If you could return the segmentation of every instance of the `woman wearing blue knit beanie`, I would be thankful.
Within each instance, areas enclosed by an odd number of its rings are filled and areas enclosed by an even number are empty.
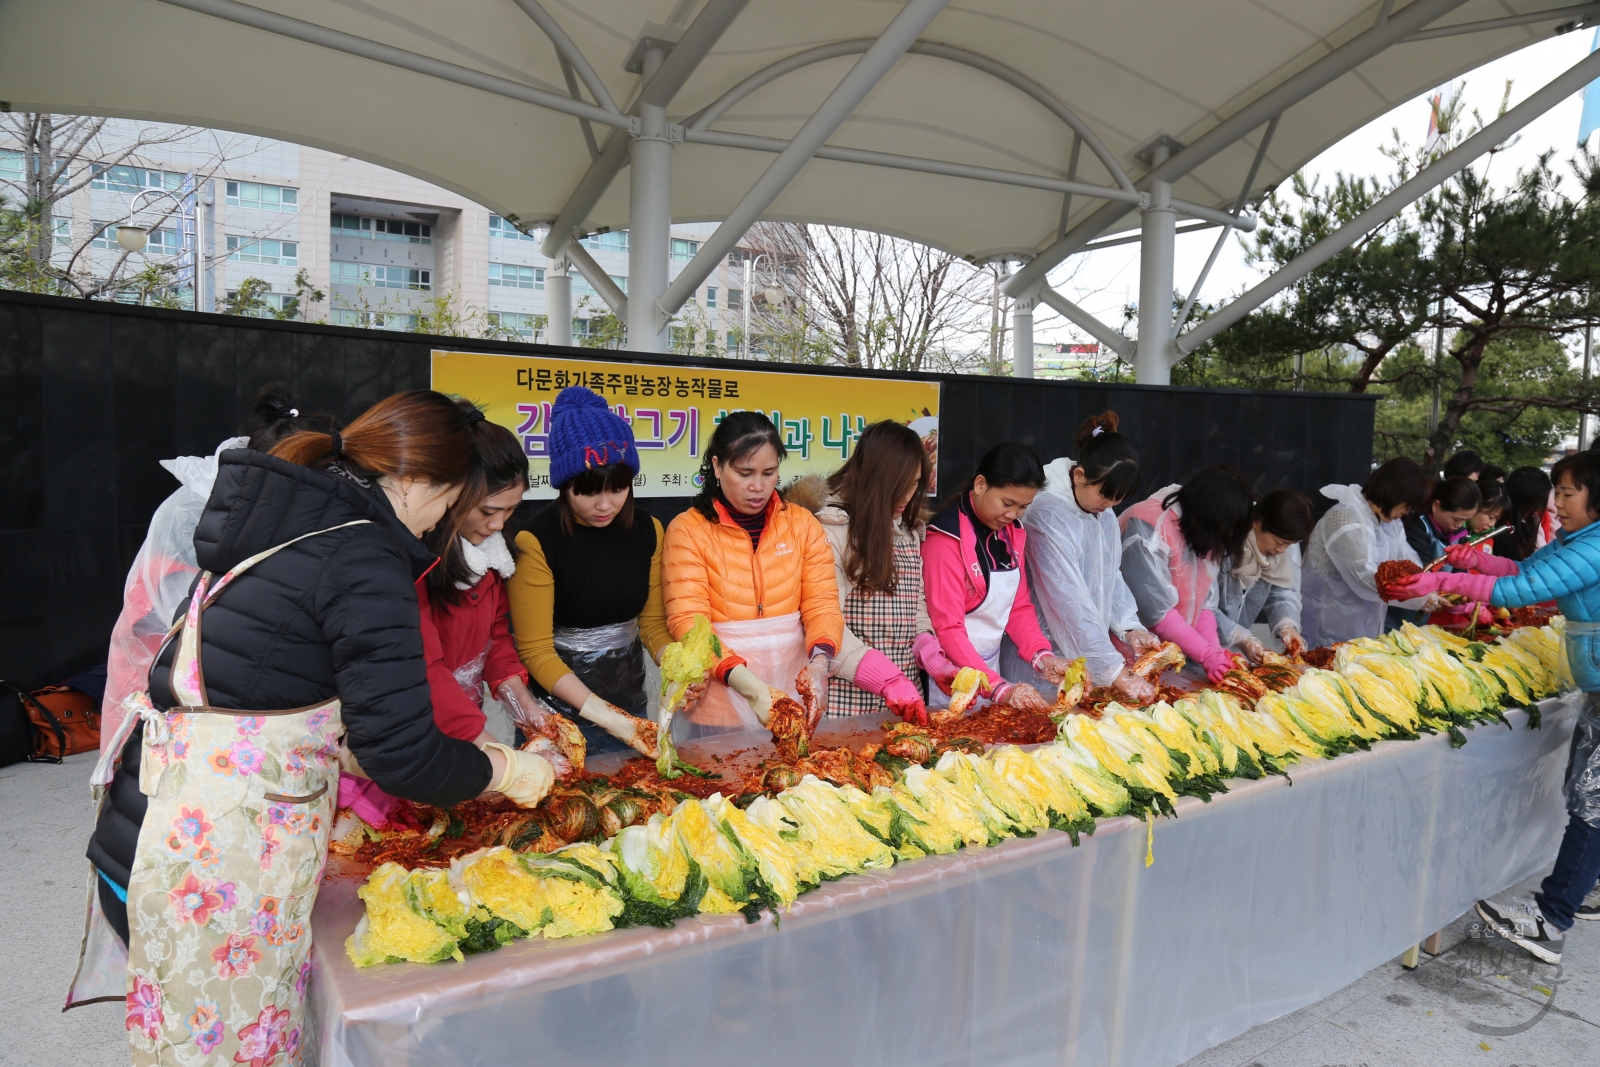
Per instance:
[[[509,584],[510,610],[518,652],[534,680],[533,691],[581,727],[590,753],[621,750],[625,742],[647,756],[656,756],[653,727],[632,717],[646,714],[647,699],[643,650],[656,659],[669,640],[661,586],[662,524],[635,501],[632,488],[641,466],[630,424],[611,410],[604,398],[583,387],[561,390],[552,409],[548,445],[551,484],[559,490],[558,499],[537,513],[516,536],[517,569]]]

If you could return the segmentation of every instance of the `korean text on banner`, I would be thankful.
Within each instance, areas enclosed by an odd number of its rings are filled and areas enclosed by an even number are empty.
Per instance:
[[[698,475],[708,437],[726,413],[739,410],[761,410],[771,418],[783,436],[788,455],[783,466],[784,481],[806,473],[829,474],[845,461],[868,424],[887,419],[909,425],[919,434],[937,470],[939,383],[823,375],[613,362],[558,357],[502,355],[433,350],[432,388],[475,401],[490,419],[512,430],[521,440],[532,465],[529,498],[554,498],[548,475],[547,447],[551,409],[561,388],[584,385],[605,397],[617,414],[631,423],[643,467],[634,485],[638,496],[692,496],[698,489]]]

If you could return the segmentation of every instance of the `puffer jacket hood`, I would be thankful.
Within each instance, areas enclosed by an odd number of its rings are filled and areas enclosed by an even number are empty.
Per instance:
[[[407,530],[395,514],[386,495],[375,485],[366,489],[350,479],[301,466],[261,452],[237,449],[221,453],[212,492],[194,535],[197,563],[214,574],[222,574],[251,556],[301,536],[355,521],[368,520],[391,534],[408,561],[413,580],[421,577],[438,558]]]

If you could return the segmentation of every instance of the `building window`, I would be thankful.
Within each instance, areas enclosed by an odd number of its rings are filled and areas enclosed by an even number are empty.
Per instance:
[[[574,318],[572,324],[572,337],[576,341],[586,338],[590,335],[590,320],[586,318]]]
[[[499,312],[491,312],[486,316],[490,325],[509,331],[530,341],[538,341],[540,332],[537,325],[538,316],[530,314]]]
[[[742,310],[744,305],[744,291],[739,289],[729,288],[727,291],[727,308],[730,310]]]
[[[24,172],[23,153],[17,150],[7,149],[0,149],[0,180],[8,180],[19,181],[23,178]]]
[[[520,232],[511,222],[496,214],[491,214],[489,220],[489,236],[493,238],[531,242],[536,242],[540,239],[532,235]]]
[[[670,253],[672,259],[687,260],[692,259],[699,249],[699,242],[691,240],[672,238]]]
[[[52,221],[52,228],[54,244],[58,246],[66,246],[71,244],[72,229],[70,217],[53,216]]]
[[[730,353],[738,351],[740,347],[739,343],[739,339],[737,331],[729,330],[726,335],[726,351]]]
[[[90,187],[94,189],[128,193],[136,193],[146,189],[162,189],[174,191],[179,189],[185,176],[181,173],[165,172],[130,166],[109,166],[102,164],[92,164]]]
[[[91,223],[94,235],[90,243],[91,247],[110,249],[121,249],[116,240],[118,227],[113,224],[96,220]]]
[[[415,328],[416,320],[415,315],[347,309],[335,309],[331,315],[332,324],[364,328],[407,331]]]
[[[431,270],[336,261],[330,264],[330,283],[338,284],[424,291],[431,291]]]
[[[534,290],[543,290],[545,286],[545,272],[543,268],[506,264],[490,263],[488,267],[488,285]]]
[[[571,284],[572,292],[575,297],[588,296],[599,298],[599,294],[581,274],[573,273],[571,277]],[[625,276],[608,275],[624,294],[628,289],[628,280]]]
[[[250,182],[226,181],[225,202],[229,207],[255,208],[268,211],[298,212],[298,189]]]
[[[707,287],[706,292],[706,301],[705,305],[708,309],[717,308],[717,303],[718,291],[716,287]]]
[[[245,313],[254,317],[276,317],[271,313],[276,312],[280,315],[292,307],[297,308],[295,318],[299,317],[296,300],[293,295],[268,292],[257,293],[255,297],[262,305]],[[238,300],[239,294],[237,290],[227,290],[226,301],[231,305]]]
[[[372,220],[354,215],[334,212],[330,217],[330,229],[332,234],[338,236],[370,237],[372,230]]]
[[[253,238],[236,235],[226,235],[227,258],[232,261],[293,266],[298,264],[298,242]]]
[[[629,248],[628,235],[627,230],[611,232],[592,234],[582,239],[582,243],[585,247],[596,251],[627,252]]]
[[[372,218],[335,212],[330,214],[330,230],[334,236],[352,236],[364,239],[378,239],[402,241],[415,244],[431,244],[431,226],[427,224],[382,218]]]
[[[177,255],[181,250],[181,238],[176,229],[165,227],[151,229],[147,234],[146,245],[142,252],[148,255]]]

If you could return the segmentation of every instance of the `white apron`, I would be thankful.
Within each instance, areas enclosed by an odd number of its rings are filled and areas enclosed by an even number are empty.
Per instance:
[[[797,700],[796,676],[807,666],[809,658],[804,625],[799,611],[787,614],[751,620],[714,623],[712,627],[724,645],[744,659],[748,668],[770,686],[781,689]],[[745,729],[762,730],[762,726],[745,698],[727,686],[713,682],[697,706],[674,717],[673,736],[675,741],[686,741],[697,737]]]
[[[990,572],[987,591],[983,601],[965,617],[965,626],[968,638],[979,655],[991,670],[997,670],[1002,643],[1020,585],[1021,566],[1008,571]],[[927,705],[931,710],[949,708],[950,696],[930,681]]]

